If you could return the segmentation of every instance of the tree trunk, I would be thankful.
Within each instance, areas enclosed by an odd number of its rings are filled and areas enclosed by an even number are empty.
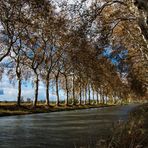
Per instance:
[[[75,83],[74,75],[73,73],[73,87],[72,85],[73,89],[72,88],[73,93],[72,91],[73,95],[72,93],[73,97],[72,102],[73,100],[72,104],[74,104],[75,100],[75,86],[74,81]]]
[[[79,105],[82,105],[82,94],[81,85],[81,81],[80,84],[80,89],[79,96],[80,98]]]
[[[117,102],[117,98],[116,100],[117,94],[115,91],[114,95],[113,99],[114,97],[114,104],[118,103]]]
[[[91,97],[90,94],[91,93],[90,90],[91,92],[90,87],[88,84],[88,104],[90,105],[91,104],[90,100],[91,102],[90,97]]]
[[[20,106],[21,102],[21,78],[18,78],[18,90],[17,101],[17,105]]]
[[[49,74],[49,72],[46,77],[46,105],[49,106],[50,105],[49,98],[49,76],[50,78]]]
[[[19,56],[18,56],[16,61],[17,63],[16,69],[16,73],[18,84],[18,88],[17,101],[17,105],[20,106],[21,104],[21,70],[19,66],[20,66],[19,61],[20,63],[19,58]]]
[[[104,96],[104,92],[102,88],[102,103],[105,104]]]
[[[66,96],[65,105],[68,106],[69,102],[68,103],[69,99],[69,93],[68,84],[68,80],[66,75],[64,75],[65,77],[65,82],[66,92]]]
[[[85,104],[85,91],[83,86],[82,94],[83,104]]]
[[[93,105],[95,102],[95,95],[93,87],[92,89],[93,101]]]
[[[97,90],[96,94],[97,98],[96,104],[99,104],[99,94]]]
[[[38,99],[38,94],[39,80],[37,72],[35,75],[36,75],[35,84],[35,93],[33,106],[36,107]]]
[[[57,74],[55,78],[56,78],[56,92],[57,100],[56,105],[59,106],[60,102],[59,94],[59,90],[58,79],[59,74]]]
[[[101,87],[100,89],[100,103],[104,104],[103,103],[103,95]]]
[[[105,94],[105,103],[106,105],[108,101],[107,100],[107,94]]]
[[[87,102],[87,88],[86,86],[85,91],[84,104],[88,103]]]

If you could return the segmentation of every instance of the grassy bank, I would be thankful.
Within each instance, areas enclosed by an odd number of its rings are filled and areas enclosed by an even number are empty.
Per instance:
[[[87,144],[81,147],[86,148],[148,148],[148,104],[144,104],[137,107],[130,113],[129,118],[127,122],[121,121],[119,121],[113,125],[112,129],[112,133],[108,138],[104,139],[99,139],[99,137],[95,137],[96,141],[93,139]],[[80,148],[80,146],[76,146],[76,148]]]
[[[94,147],[97,148],[148,148],[148,104],[144,104],[137,107],[130,113],[129,118],[127,122],[117,122],[113,127],[113,131],[111,136],[107,139],[101,139],[98,141],[97,142]]]
[[[141,105],[136,108],[130,113],[129,120],[125,123],[117,123],[117,125],[115,126],[113,134],[110,139],[109,139],[107,148],[148,148],[148,104],[144,104],[142,105]]]
[[[71,105],[67,106],[63,105],[57,106],[54,105],[46,106],[40,103],[41,104],[38,104],[36,108],[32,107],[32,105],[28,103],[25,103],[20,106],[20,107],[16,105],[14,104],[16,103],[0,103],[0,117],[4,116],[19,115],[31,114],[40,113],[45,113],[52,112],[63,111],[74,110],[83,109],[96,108],[105,107],[114,106],[112,105],[108,105],[104,104],[106,105],[101,104],[95,105],[97,104],[91,105]]]

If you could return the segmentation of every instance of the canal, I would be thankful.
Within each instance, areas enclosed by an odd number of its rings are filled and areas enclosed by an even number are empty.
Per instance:
[[[78,110],[68,111],[56,112],[40,114],[25,115],[5,117],[0,117],[0,148],[72,148],[79,147],[85,145],[93,145],[97,140],[105,138],[109,136],[113,130],[113,125],[118,121],[126,121],[128,117],[129,113],[136,105],[132,105],[121,106],[117,106],[100,108],[92,109]]]

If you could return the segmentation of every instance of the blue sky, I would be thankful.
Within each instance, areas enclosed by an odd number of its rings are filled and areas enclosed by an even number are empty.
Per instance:
[[[0,101],[16,101],[17,99],[17,82],[15,81],[16,84],[15,85],[11,84],[7,76],[5,75],[0,82],[0,92],[4,91],[4,94],[0,94]],[[31,98],[33,101],[34,95],[34,89],[31,82],[23,82],[22,87],[22,95],[24,98],[25,101],[27,98]],[[45,100],[46,96],[45,95],[45,87],[43,83],[41,82],[40,81],[39,90],[39,95],[38,99],[41,100]],[[50,100],[56,100],[56,98],[55,89],[53,87],[49,87],[51,88],[50,91]],[[63,90],[61,90],[59,91],[60,95],[60,100],[64,100],[66,96],[66,95]]]
[[[7,76],[5,74],[0,82],[0,90],[3,90],[4,94],[0,94],[0,101],[5,101],[3,100],[11,101],[15,101],[17,97],[17,81],[15,85],[11,84]],[[30,98],[33,99],[34,97],[34,89],[31,82],[24,82],[22,86],[22,95],[26,100],[26,98]],[[45,100],[45,87],[43,83],[41,82],[40,81],[39,90],[39,100]],[[50,92],[50,97],[53,101],[54,100],[56,99],[56,95],[54,91],[52,89]],[[62,96],[62,92],[61,94],[61,98],[63,98]]]

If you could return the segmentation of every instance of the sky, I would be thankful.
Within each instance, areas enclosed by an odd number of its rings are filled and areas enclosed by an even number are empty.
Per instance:
[[[5,74],[0,82],[0,101],[16,101],[17,95],[17,84],[13,85],[15,84],[10,83],[10,82],[7,76]],[[31,82],[23,82],[22,89],[22,95],[24,98],[25,101],[27,98],[31,98],[32,100],[34,97],[34,87],[33,87]],[[44,84],[40,82],[39,89],[39,100],[45,100],[46,96],[45,95],[45,86]],[[51,100],[55,100],[56,99],[56,95],[54,91],[52,90],[50,90],[50,98]],[[61,97],[61,99],[63,98],[64,94],[62,93],[60,93]]]

